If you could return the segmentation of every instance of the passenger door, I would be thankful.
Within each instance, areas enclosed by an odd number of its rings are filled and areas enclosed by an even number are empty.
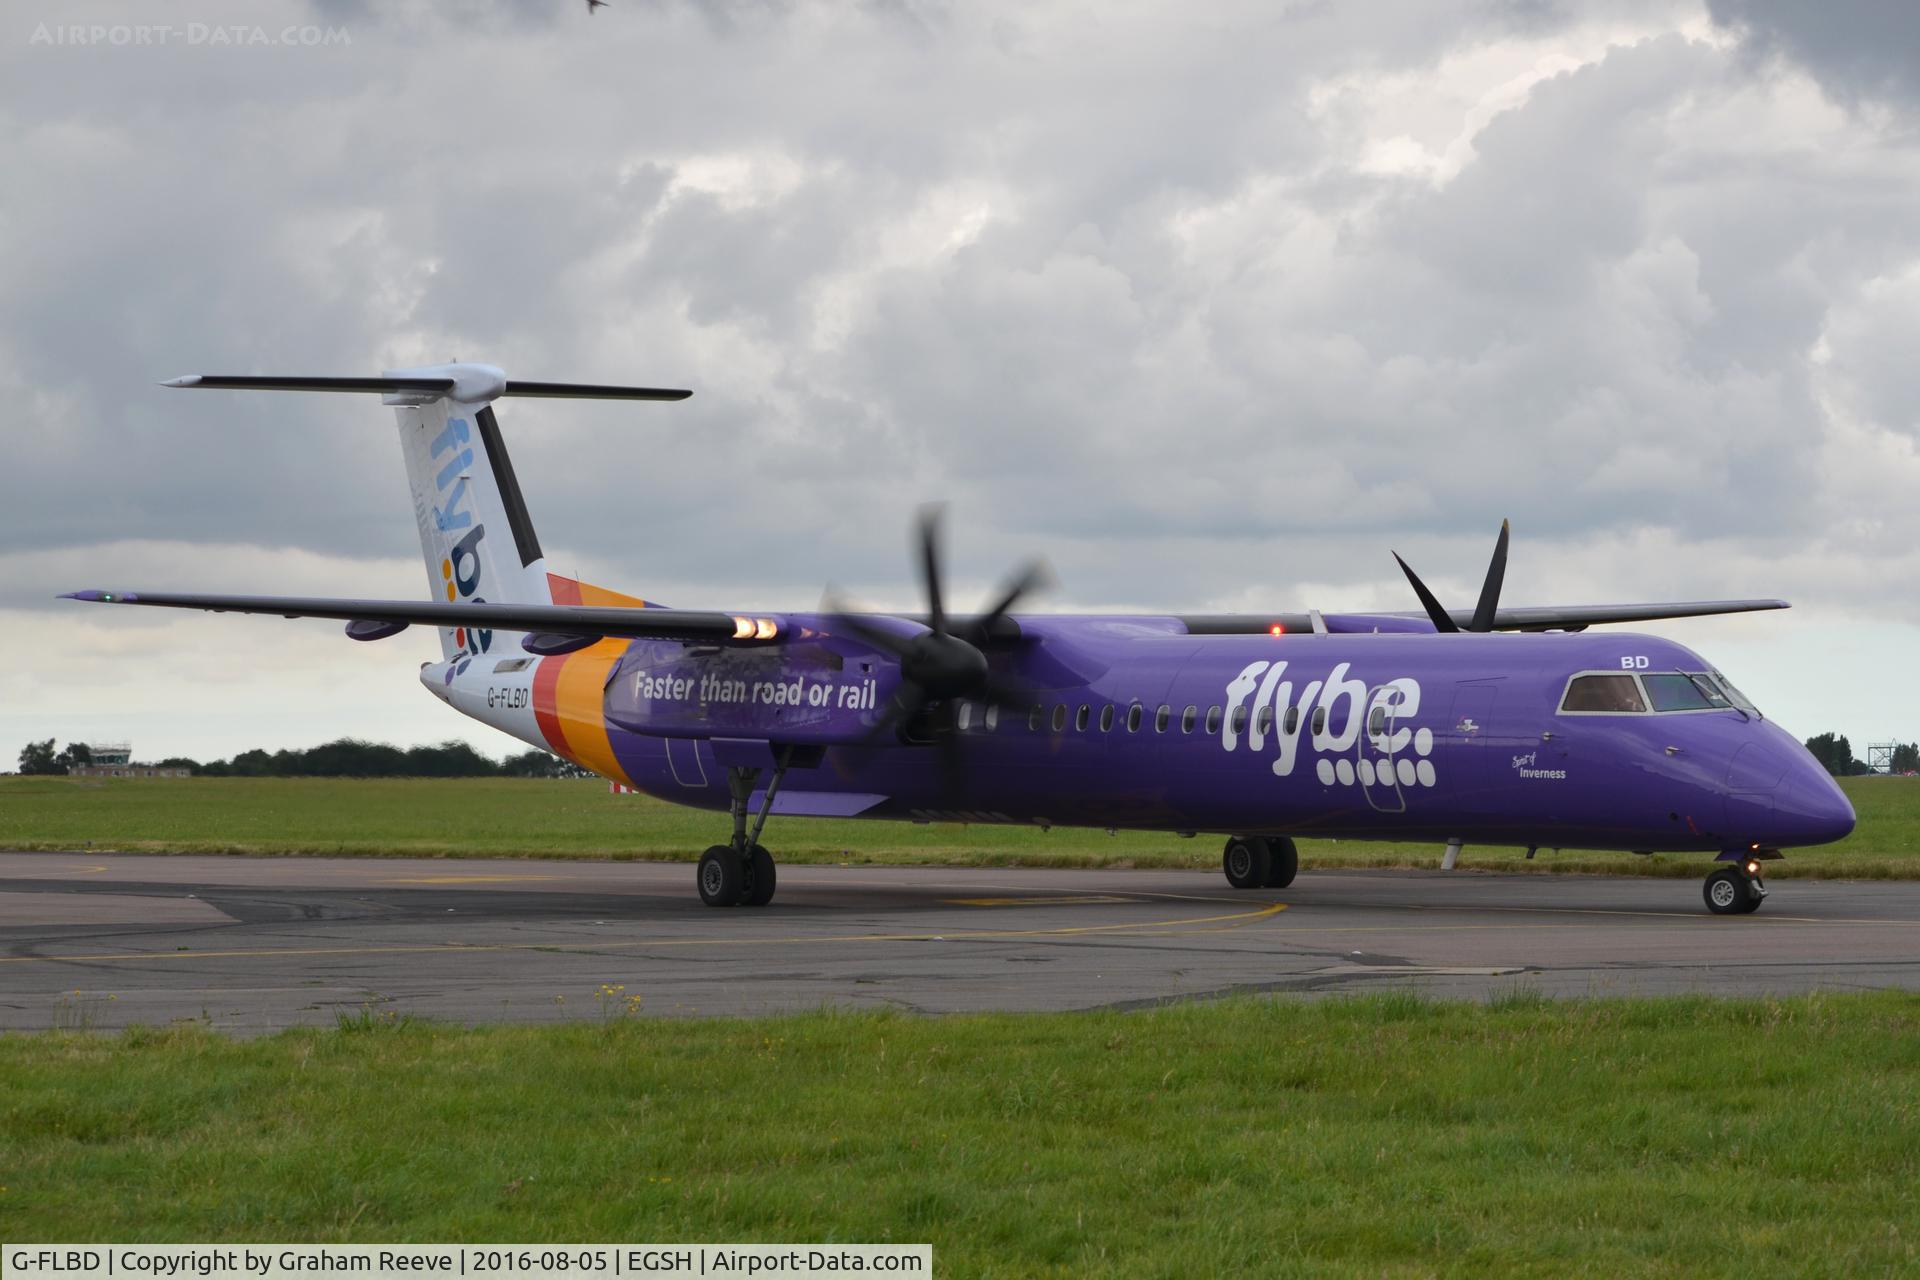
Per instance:
[[[1388,695],[1391,685],[1370,688],[1366,701],[1366,722],[1356,744],[1356,770],[1366,800],[1373,809],[1386,813],[1402,813],[1407,809],[1406,786],[1414,782],[1411,752],[1397,752],[1395,739],[1398,726],[1398,700]]]

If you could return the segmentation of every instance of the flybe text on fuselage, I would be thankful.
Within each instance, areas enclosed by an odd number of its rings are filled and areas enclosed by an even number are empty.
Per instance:
[[[1420,682],[1404,675],[1373,685],[1350,675],[1351,663],[1339,663],[1322,677],[1289,671],[1288,660],[1249,662],[1225,687],[1226,703],[1218,730],[1219,743],[1226,752],[1273,753],[1270,769],[1278,777],[1289,777],[1300,763],[1302,743],[1316,756],[1315,771],[1323,785],[1371,783],[1434,786],[1437,777],[1430,757],[1434,743],[1432,729],[1409,724],[1421,707]],[[1359,750],[1363,732],[1374,758]]]
[[[470,444],[472,424],[465,417],[452,417],[430,444],[430,457],[437,466],[432,522],[444,541],[460,534],[445,551],[440,567],[447,601],[485,603],[481,594],[483,563],[477,550],[486,533],[484,524],[476,520],[472,506],[471,469],[475,454]],[[459,628],[455,630],[455,643],[474,656],[488,651],[494,633],[476,628]]]

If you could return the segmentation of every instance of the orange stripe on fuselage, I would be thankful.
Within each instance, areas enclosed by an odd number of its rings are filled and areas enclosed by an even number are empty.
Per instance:
[[[567,743],[570,758],[601,775],[630,786],[633,780],[625,773],[614,754],[604,716],[604,690],[610,670],[624,652],[629,642],[623,639],[608,639],[575,653],[542,661],[561,664],[555,681],[554,714]]]
[[[595,607],[652,607],[643,599],[577,580],[549,573],[547,577],[551,597],[554,604],[579,605]]]
[[[617,782],[632,785],[613,752],[604,715],[604,690],[609,671],[627,647],[628,641],[609,638],[575,653],[541,659],[533,680],[534,711],[539,729],[554,750],[582,765]],[[644,600],[549,573],[549,589],[554,604],[602,607],[647,607]]]
[[[551,749],[564,756],[570,756],[566,738],[556,711],[556,701],[558,678],[568,656],[540,658],[535,668],[532,685],[533,707],[538,727]]]

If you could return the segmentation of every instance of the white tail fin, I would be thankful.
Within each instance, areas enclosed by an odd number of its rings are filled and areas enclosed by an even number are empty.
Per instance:
[[[485,366],[441,366],[388,372],[386,378],[456,378],[452,392],[426,403],[396,405],[402,448],[432,597],[450,602],[550,603],[544,560],[495,420],[485,379],[464,378],[459,375],[484,371],[505,378]],[[447,660],[492,649],[494,634],[478,628],[442,628],[440,641]]]
[[[499,396],[676,402],[693,394],[687,390],[614,385],[508,380],[501,369],[486,364],[451,363],[363,377],[259,375],[186,375],[161,384],[178,388],[376,393],[398,410],[400,435],[432,598],[454,603],[535,604],[553,603],[645,607],[643,600],[568,579],[550,579],[490,405]],[[443,658],[450,660],[496,648],[496,634],[477,627],[442,628]]]

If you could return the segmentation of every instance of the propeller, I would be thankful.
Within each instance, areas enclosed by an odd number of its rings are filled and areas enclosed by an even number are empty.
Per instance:
[[[1510,522],[1503,519],[1496,545],[1473,616],[1464,631],[1475,633],[1488,633],[1494,629],[1507,561],[1510,536]],[[1438,632],[1458,634],[1462,629],[1410,566],[1396,553],[1392,553]]]
[[[925,629],[909,636],[881,625],[869,617],[848,611],[830,592],[823,608],[827,629],[852,636],[896,660],[902,676],[880,718],[861,745],[871,746],[896,733],[902,725],[935,708],[968,698],[1005,709],[1026,709],[1030,693],[1019,684],[991,671],[982,647],[1003,634],[1007,617],[1020,601],[1052,580],[1043,562],[1030,562],[1011,577],[983,614],[955,619],[947,613],[942,572],[941,507],[929,506],[921,509],[917,524],[917,552],[927,607]],[[962,772],[960,741],[950,733],[938,736],[950,790],[957,790]]]

